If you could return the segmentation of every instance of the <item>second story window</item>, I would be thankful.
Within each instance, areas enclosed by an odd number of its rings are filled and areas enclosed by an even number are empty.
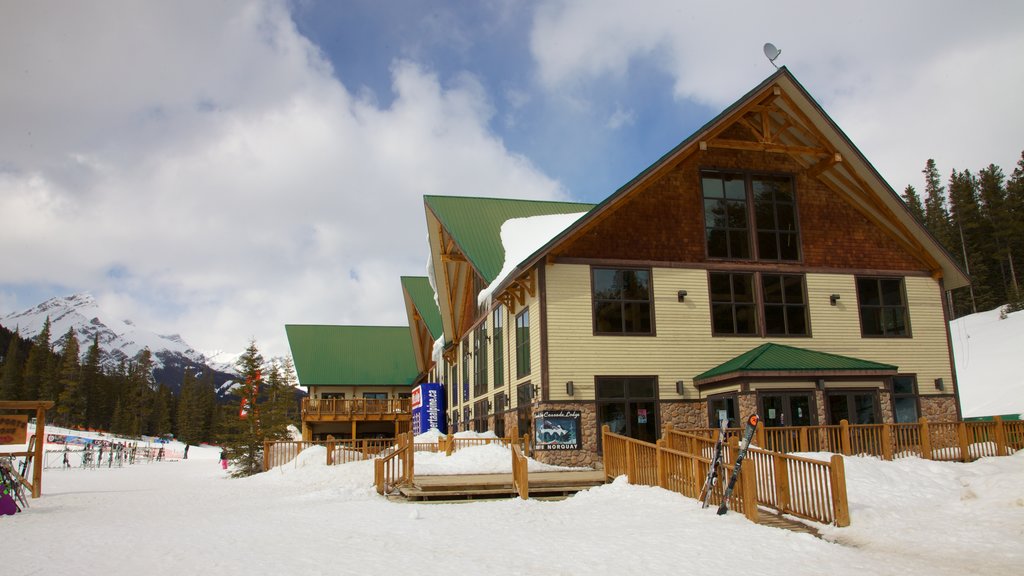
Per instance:
[[[652,334],[652,303],[650,271],[643,269],[624,269],[594,268],[592,272],[594,330],[595,334]]]
[[[707,251],[708,257],[746,259],[751,257],[749,238],[749,222],[747,210],[747,199],[745,177],[739,174],[705,173],[702,177],[702,184]]]
[[[800,275],[785,275],[761,274],[765,328],[766,335],[785,335],[804,336],[809,335],[809,325],[807,317],[807,306],[804,285],[804,277]]]
[[[531,370],[530,345],[530,327],[529,308],[525,308],[520,314],[516,316],[516,341],[515,345],[516,349],[517,378],[521,378],[530,374]]]
[[[862,336],[867,337],[909,337],[911,333],[903,278],[863,278],[856,279],[857,294]]]
[[[488,354],[487,331],[486,320],[475,330],[473,348],[473,358],[474,378],[473,382],[474,396],[479,396],[487,393],[488,381]]]
[[[504,307],[500,305],[493,311],[492,331],[493,361],[494,387],[498,388],[504,385],[504,321]]]
[[[709,277],[712,321],[712,327],[714,335],[756,335],[757,325],[754,288],[754,273],[710,273]]]

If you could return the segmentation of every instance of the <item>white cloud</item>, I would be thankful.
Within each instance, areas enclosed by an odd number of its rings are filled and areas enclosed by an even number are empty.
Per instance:
[[[422,194],[445,194],[561,198],[564,191],[522,157],[510,153],[487,128],[493,109],[479,83],[471,76],[457,77],[449,86],[411,62],[398,62],[393,69],[394,100],[387,109],[352,93],[336,79],[316,48],[297,33],[286,10],[278,2],[193,3],[187,11],[181,4],[106,3],[87,5],[71,2],[60,6],[61,18],[51,18],[55,5],[28,4],[0,25],[0,75],[31,71],[34,80],[0,90],[0,124],[13,127],[0,137],[0,245],[25,247],[0,272],[0,286],[57,285],[94,292],[101,305],[158,332],[178,333],[199,349],[242,349],[252,336],[266,353],[286,353],[284,323],[404,324],[399,275],[420,273],[426,250]]]
[[[1019,30],[1024,17],[1024,4],[1017,2],[861,2],[855,7],[797,1],[680,3],[674,0],[653,0],[624,3],[608,0],[564,0],[538,9],[530,42],[541,82],[552,92],[577,96],[594,84],[630,81],[631,66],[639,60],[654,64],[673,80],[675,96],[722,109],[774,71],[760,49],[769,40],[784,51],[776,63],[787,65],[898,192],[909,182],[921,187],[920,171],[926,159],[933,156],[946,174],[954,167],[976,170],[991,162],[1011,171],[1022,149],[1018,128],[1024,124],[1024,110],[1015,102],[1024,91],[1024,69],[1018,61],[1024,50],[1024,37]]]

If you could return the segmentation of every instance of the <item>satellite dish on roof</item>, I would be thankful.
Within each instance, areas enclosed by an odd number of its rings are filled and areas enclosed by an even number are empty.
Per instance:
[[[778,67],[774,62],[777,57],[781,54],[781,50],[779,49],[771,43],[766,43],[763,48],[764,54],[776,69],[778,69]]]

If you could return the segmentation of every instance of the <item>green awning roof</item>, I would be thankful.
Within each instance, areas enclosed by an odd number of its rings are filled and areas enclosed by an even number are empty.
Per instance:
[[[508,219],[559,214],[583,213],[593,209],[593,204],[579,203],[468,197],[424,196],[425,204],[455,241],[471,264],[480,274],[487,283],[492,282],[501,271],[504,264],[505,254],[500,235],[501,227]]]
[[[418,375],[409,327],[313,325],[286,325],[286,330],[299,382],[302,386],[335,385],[413,385]]]
[[[845,373],[870,374],[893,374],[898,370],[897,366],[879,363],[866,360],[772,343],[766,343],[694,377],[695,384],[702,384],[744,375],[799,374],[809,374],[833,375]]]
[[[401,281],[404,289],[411,299],[416,310],[426,325],[434,341],[443,335],[442,321],[433,290],[427,277],[416,277],[402,276]]]

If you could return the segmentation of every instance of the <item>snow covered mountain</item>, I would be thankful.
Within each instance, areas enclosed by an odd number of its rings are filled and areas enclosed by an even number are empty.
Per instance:
[[[83,293],[70,296],[53,298],[25,311],[13,313],[0,318],[0,325],[10,330],[17,329],[22,338],[31,339],[40,333],[47,317],[51,323],[51,341],[56,342],[73,327],[84,357],[94,337],[98,337],[99,346],[103,353],[102,362],[105,367],[113,368],[123,359],[132,359],[145,348],[149,347],[155,363],[154,376],[157,382],[176,390],[180,387],[184,370],[189,367],[201,370],[212,370],[219,388],[234,377],[234,367],[224,355],[217,355],[220,362],[214,361],[193,348],[179,335],[160,335],[136,326],[131,320],[110,320],[110,315],[104,313],[91,295]]]

